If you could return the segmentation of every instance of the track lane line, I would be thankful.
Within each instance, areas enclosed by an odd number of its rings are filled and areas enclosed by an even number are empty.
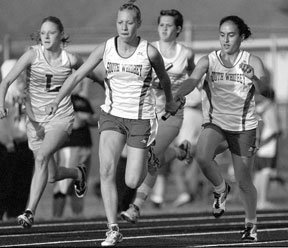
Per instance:
[[[143,215],[144,219],[140,219],[138,223],[162,222],[173,221],[179,221],[186,220],[184,221],[201,220],[216,220],[215,217],[211,216],[187,217],[179,217],[151,218],[151,216],[148,216],[152,219],[146,219]],[[100,220],[102,221],[85,221],[77,222],[79,221],[72,222],[54,223],[38,224],[34,224],[32,228],[35,227],[47,227],[76,226],[102,224],[106,225],[108,221],[104,220],[106,221]],[[257,214],[257,218],[268,217],[274,218],[277,217],[287,217],[287,213],[273,213],[269,214]],[[232,219],[245,218],[244,214],[238,214],[236,215],[225,215],[220,218],[222,219]],[[0,230],[5,229],[22,229],[20,226],[16,225],[6,225],[4,226],[0,226]],[[120,220],[119,223],[127,223],[126,221]]]
[[[57,241],[43,242],[29,243],[18,244],[4,245],[0,245],[0,247],[22,247],[33,246],[48,245],[65,244],[69,244],[95,242],[100,242],[104,240],[104,238],[100,238],[102,239],[71,240]],[[220,231],[216,232],[205,232],[197,233],[173,234],[173,237],[178,237],[199,236],[216,235],[223,234],[227,235],[228,234],[238,234],[241,232],[239,231]],[[124,237],[123,240],[143,239],[152,238],[156,238],[156,239],[168,237],[169,237],[170,239],[172,234],[165,234],[161,235],[150,235],[136,236],[132,236]],[[269,228],[265,229],[260,229],[257,231],[258,233],[263,232],[271,232],[288,231],[288,228]],[[208,245],[192,246],[189,247],[209,247],[209,243]],[[279,242],[277,241],[262,241],[269,245],[270,243],[271,242]],[[261,241],[253,243],[252,244],[261,244]],[[232,245],[235,246],[243,243],[236,243],[231,243],[236,245]],[[288,243],[288,240],[281,240],[282,243],[287,241]],[[214,245],[215,247],[223,245],[224,244],[218,245]],[[251,244],[246,242],[242,244]],[[210,245],[212,248],[213,246]]]
[[[6,234],[0,235],[0,237],[5,238],[9,238],[37,236],[56,235],[70,234],[93,233],[99,233],[106,232],[108,228],[104,228],[104,229],[91,230],[87,230],[65,231],[49,232],[33,233],[11,234],[12,235]],[[147,230],[154,229],[152,230],[160,229],[181,228],[185,228],[194,227],[192,228],[200,227],[204,227],[211,226],[211,223],[195,224],[190,224],[176,225],[170,224],[172,225],[159,226],[139,227],[140,226],[128,227],[121,227],[121,231],[135,231],[139,230],[140,227],[141,229],[142,230]],[[227,226],[244,225],[242,220],[242,222],[217,223],[216,223],[212,226],[220,227],[224,226],[225,227]],[[258,221],[258,224],[284,224],[288,225],[288,220],[280,221],[282,220],[276,221],[272,220],[270,221]]]

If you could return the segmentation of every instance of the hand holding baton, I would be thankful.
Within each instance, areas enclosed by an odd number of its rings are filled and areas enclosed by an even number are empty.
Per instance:
[[[177,111],[182,108],[185,104],[186,102],[186,98],[184,97],[180,98],[179,99],[178,97],[177,102],[179,102],[179,107],[178,105]],[[162,120],[166,121],[171,115],[171,113],[170,112],[166,112],[161,118],[162,118]]]

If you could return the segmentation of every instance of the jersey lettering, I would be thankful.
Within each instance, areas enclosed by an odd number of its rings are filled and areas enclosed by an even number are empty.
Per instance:
[[[51,84],[53,75],[49,74],[44,75],[46,76],[46,90],[48,93],[51,87]]]
[[[46,76],[46,91],[49,92],[59,92],[59,91],[61,88],[61,86],[56,87],[53,89],[51,89],[52,81],[52,79],[53,75],[49,74],[44,75]]]

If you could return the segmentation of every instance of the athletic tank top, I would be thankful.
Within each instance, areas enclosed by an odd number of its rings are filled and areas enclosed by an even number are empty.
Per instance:
[[[45,110],[45,106],[53,101],[56,97],[59,91],[67,77],[72,73],[72,69],[68,55],[66,51],[62,49],[62,65],[58,66],[51,66],[48,62],[44,56],[43,49],[42,45],[37,45],[30,48],[35,50],[36,55],[35,59],[31,65],[26,69],[27,76],[26,99],[26,111],[29,118],[34,121],[39,122],[47,122],[54,118],[64,118],[73,115],[74,112],[72,104],[70,99],[70,95],[64,97],[60,103],[55,115],[50,115],[46,114]]]
[[[249,63],[250,54],[245,51],[240,51],[236,60],[232,67],[225,67],[220,57],[220,50],[212,52],[208,55],[209,61],[209,69],[204,82],[202,93],[202,106],[204,121],[204,123],[213,123],[225,130],[234,131],[239,131],[250,130],[256,128],[258,124],[256,116],[254,99],[255,87],[250,79],[244,76],[242,70],[238,67],[242,62]]]
[[[180,87],[183,81],[188,78],[188,55],[189,51],[186,47],[181,44],[177,43],[176,46],[176,55],[172,58],[168,58],[164,57],[160,50],[160,45],[158,40],[154,44],[162,56],[163,58],[166,70],[171,82],[171,89],[173,97]],[[154,92],[156,97],[156,111],[158,116],[161,117],[165,112],[165,108],[166,98],[163,90],[159,82],[159,80],[154,71],[153,75],[153,79],[152,83]],[[183,118],[183,108],[176,112],[176,116]]]
[[[152,67],[147,53],[148,41],[140,39],[139,43],[134,53],[130,56],[126,58],[119,56],[117,49],[117,37],[114,37],[107,40],[103,57],[103,60],[106,71],[105,86],[105,93],[106,95],[105,102],[101,107],[104,111],[118,117],[133,119],[151,119],[156,117],[155,110],[155,97],[152,90],[151,81]]]

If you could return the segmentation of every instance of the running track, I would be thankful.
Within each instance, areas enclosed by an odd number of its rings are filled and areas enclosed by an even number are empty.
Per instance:
[[[244,217],[243,212],[232,212],[226,213],[221,219],[216,219],[207,212],[199,213],[152,216],[145,216],[136,224],[130,224],[121,220],[119,224],[124,237],[124,241],[117,246],[122,247],[204,247],[288,247],[288,210],[279,210],[275,211],[258,211],[258,243],[245,243],[241,241],[240,231],[243,227],[243,223]],[[98,218],[92,220],[36,222],[34,226],[29,230],[20,228],[16,224],[4,222],[0,223],[0,247],[99,247],[106,230],[106,222],[104,218]]]

